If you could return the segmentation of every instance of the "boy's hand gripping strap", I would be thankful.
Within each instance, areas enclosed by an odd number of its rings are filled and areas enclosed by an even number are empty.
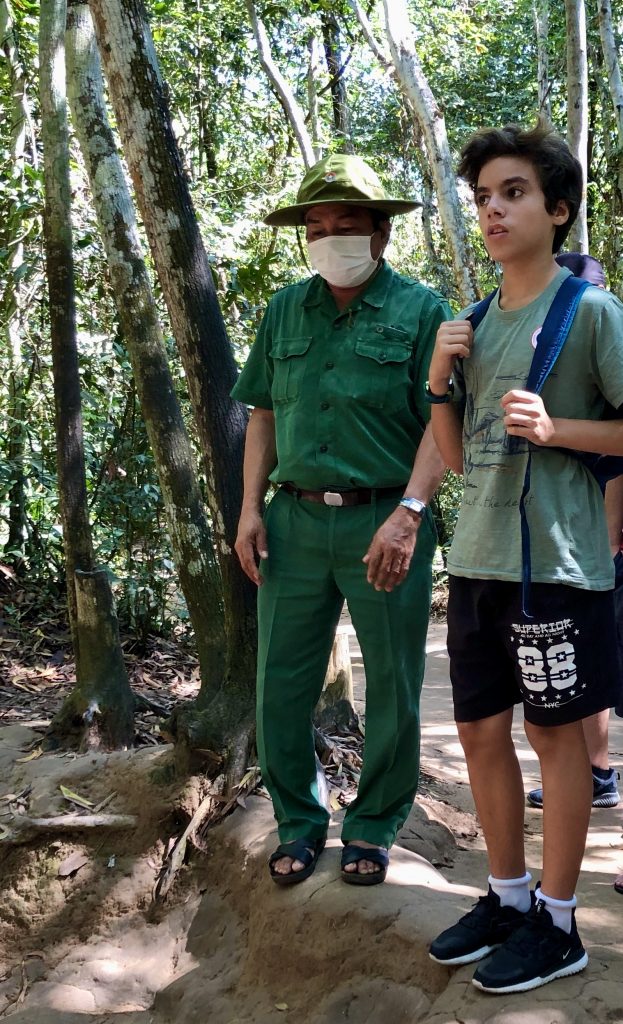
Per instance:
[[[581,297],[589,282],[571,275],[565,278],[555,295],[540,332],[525,387],[527,391],[539,394],[560,353],[570,331]],[[531,619],[530,606],[531,560],[530,536],[526,510],[526,499],[530,490],[531,466],[531,446],[528,442],[527,460],[522,491],[519,503],[522,551],[522,611],[526,618]],[[497,293],[497,289],[476,305],[469,316],[474,332],[485,316],[490,305]]]

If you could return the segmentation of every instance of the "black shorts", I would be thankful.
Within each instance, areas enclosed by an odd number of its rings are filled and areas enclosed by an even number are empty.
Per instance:
[[[623,554],[620,550],[615,557],[614,561],[615,571],[615,582],[614,599],[616,623],[617,639],[621,672],[621,682],[618,699],[615,705],[615,711],[618,716],[623,717]]]
[[[533,583],[531,589],[532,620],[526,620],[521,611],[521,583],[494,580],[470,579],[451,575],[448,605],[448,647],[456,722],[476,721],[502,712],[523,701],[525,719],[536,725],[556,726],[576,721],[615,705],[619,698],[620,683],[613,596],[613,592],[588,591],[559,584]]]

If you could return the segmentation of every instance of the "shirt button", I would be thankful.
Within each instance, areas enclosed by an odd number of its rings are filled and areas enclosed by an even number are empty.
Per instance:
[[[325,364],[325,368],[328,369],[333,369],[334,367],[334,362],[330,361],[327,361]]]
[[[324,444],[320,446],[319,451],[322,453],[326,453],[328,450],[328,446],[325,444]]]
[[[381,326],[377,326],[376,331],[376,333],[382,334],[383,332],[383,327]]]
[[[385,361],[387,357],[385,352],[381,353],[380,353],[378,358],[381,362]]]

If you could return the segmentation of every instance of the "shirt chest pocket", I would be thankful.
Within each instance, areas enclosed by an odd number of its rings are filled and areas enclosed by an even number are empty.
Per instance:
[[[405,402],[410,384],[410,374],[412,346],[409,336],[406,332],[388,325],[375,325],[366,332],[357,336],[354,347],[354,370],[351,392],[353,399],[365,405],[377,408],[396,408]]]
[[[290,338],[280,338],[274,342],[271,352],[273,363],[273,379],[271,394],[274,404],[279,405],[295,401],[299,396],[307,362],[306,357],[311,341],[311,336],[299,336]]]

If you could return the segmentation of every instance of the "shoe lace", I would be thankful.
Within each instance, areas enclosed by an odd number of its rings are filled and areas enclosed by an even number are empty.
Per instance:
[[[504,946],[513,952],[523,956],[534,952],[536,946],[546,937],[550,942],[555,935],[552,931],[551,918],[549,922],[540,901],[525,917],[524,923],[511,935]]]
[[[472,927],[477,927],[483,918],[489,918],[493,914],[497,914],[498,910],[498,906],[497,901],[493,898],[490,892],[485,895],[479,897],[471,910],[462,918],[462,923]]]

